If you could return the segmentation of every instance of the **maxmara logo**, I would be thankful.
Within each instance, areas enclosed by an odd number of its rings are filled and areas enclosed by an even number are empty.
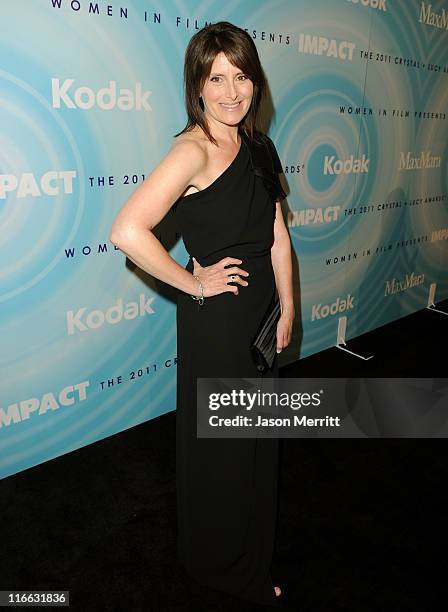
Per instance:
[[[398,280],[394,278],[386,281],[385,287],[385,291],[384,296],[392,295],[406,290],[413,287],[424,283],[424,274],[416,275],[412,272],[411,274],[406,274],[405,280]]]
[[[335,160],[335,155],[332,156],[325,156],[324,161],[324,174],[327,175],[353,174],[360,173],[368,173],[369,160],[363,155],[361,159],[355,159],[352,154],[348,160]]]
[[[83,307],[75,311],[67,311],[66,315],[68,335],[72,335],[77,332],[85,332],[93,329],[97,329],[106,324],[113,325],[120,323],[123,319],[128,320],[132,320],[138,317],[142,317],[148,314],[154,314],[155,311],[150,307],[155,298],[153,297],[146,299],[144,294],[140,294],[139,301],[133,301],[129,302],[124,305],[122,299],[117,299],[116,303],[105,311],[98,309],[87,312],[87,307]]]
[[[354,4],[358,4],[375,9],[381,10],[383,11],[387,11],[386,0],[347,0],[350,2]]]
[[[355,43],[348,41],[339,41],[321,36],[308,34],[300,33],[299,38],[298,50],[302,53],[312,55],[316,55],[328,57],[333,57],[345,61],[352,61],[355,48]]]
[[[448,15],[443,7],[440,14],[435,13],[432,9],[432,5],[424,2],[421,2],[419,21],[421,23],[441,29],[448,29]]]
[[[13,193],[16,198],[24,198],[30,196],[35,197],[39,197],[43,195],[52,196],[57,196],[61,193],[66,194],[73,194],[73,181],[76,177],[76,170],[67,170],[65,171],[49,171],[45,173],[40,177],[36,177],[33,173],[23,173],[19,175],[9,174],[0,174],[0,199],[5,199],[8,195]]]
[[[62,82],[57,78],[52,78],[51,82],[52,96],[52,104],[54,108],[60,108],[63,106],[72,109],[78,108],[84,110],[89,110],[95,107],[105,110],[111,110],[117,108],[124,111],[138,110],[136,111],[151,111],[152,109],[148,102],[151,91],[143,91],[142,83],[137,82],[133,90],[129,89],[117,89],[117,85],[116,81],[109,81],[108,87],[104,87],[96,91],[84,85],[76,87],[73,86],[74,79],[66,79]]]
[[[315,304],[312,306],[311,319],[312,321],[324,319],[330,315],[333,315],[350,310],[354,308],[354,298],[351,294],[347,294],[346,298],[342,299],[339,296],[333,303],[324,305],[320,304]]]
[[[411,152],[405,153],[401,151],[400,156],[399,170],[419,170],[424,169],[439,168],[441,164],[441,156],[432,156],[430,151],[422,151],[419,157],[415,157],[411,156]]]

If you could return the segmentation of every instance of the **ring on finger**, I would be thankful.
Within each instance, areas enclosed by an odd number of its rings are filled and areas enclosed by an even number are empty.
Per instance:
[[[230,275],[229,277],[231,282],[234,282],[236,278],[237,275]]]

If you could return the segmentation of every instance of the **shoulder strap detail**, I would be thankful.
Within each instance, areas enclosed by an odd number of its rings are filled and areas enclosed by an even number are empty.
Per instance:
[[[255,175],[261,178],[274,204],[278,200],[285,199],[287,195],[283,189],[278,174],[278,169],[280,161],[274,147],[277,163],[274,163],[272,147],[274,146],[266,135],[261,135],[263,139],[263,144],[259,144],[254,141],[250,142],[249,147],[252,166]]]

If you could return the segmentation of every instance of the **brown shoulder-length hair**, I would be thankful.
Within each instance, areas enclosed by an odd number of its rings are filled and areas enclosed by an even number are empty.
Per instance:
[[[243,71],[253,83],[253,95],[250,107],[239,127],[251,138],[257,140],[256,125],[257,116],[261,100],[265,94],[267,85],[266,78],[254,42],[246,31],[226,21],[222,21],[214,24],[207,25],[192,36],[186,50],[184,65],[184,79],[185,101],[188,120],[184,129],[174,136],[190,131],[197,125],[201,127],[211,142],[217,145],[216,140],[212,136],[199,100],[201,91],[210,73],[213,62],[217,55],[221,52],[225,54],[229,62]]]

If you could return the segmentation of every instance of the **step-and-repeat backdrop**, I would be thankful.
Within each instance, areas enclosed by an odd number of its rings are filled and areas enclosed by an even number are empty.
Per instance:
[[[281,155],[288,195],[284,207],[294,250],[297,321],[293,344],[280,356],[282,365],[335,345],[339,318],[346,317],[347,340],[425,307],[431,290],[435,301],[447,298],[447,248],[448,2],[408,0],[248,0],[151,0],[2,0],[0,8],[0,372],[0,477],[5,477],[175,409],[176,373],[175,291],[138,270],[108,240],[111,224],[120,207],[169,149],[173,137],[185,124],[182,83],[183,53],[192,34],[208,23],[226,19],[246,29],[256,44],[271,87],[262,118]],[[189,259],[176,227],[175,213],[169,213],[158,229],[158,238],[181,265]]]

